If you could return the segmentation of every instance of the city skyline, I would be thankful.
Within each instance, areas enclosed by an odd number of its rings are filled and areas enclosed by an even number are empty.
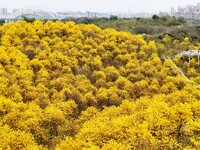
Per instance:
[[[199,20],[200,18],[200,2],[199,2],[195,5],[188,5],[184,7],[178,7],[177,9],[173,8],[171,10],[171,15],[177,17],[182,17],[186,19],[187,19],[191,20],[189,19],[196,20],[194,19]]]
[[[170,11],[171,7],[179,7],[177,6],[183,7],[187,5],[194,5],[200,1],[196,0],[183,1],[179,0],[168,0],[167,2],[159,0],[153,0],[149,2],[145,0],[141,0],[136,2],[129,0],[77,0],[70,1],[64,0],[57,0],[59,1],[51,0],[45,0],[41,1],[37,0],[20,0],[16,1],[12,0],[0,0],[0,7],[7,8],[11,11],[12,9],[17,8],[24,8],[28,6],[40,7],[47,10],[56,11],[64,11],[68,10],[75,11],[84,11],[105,12],[123,12],[127,13],[136,12],[142,12],[157,13],[161,11]]]

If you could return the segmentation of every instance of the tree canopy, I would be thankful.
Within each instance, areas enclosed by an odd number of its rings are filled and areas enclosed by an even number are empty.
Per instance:
[[[134,35],[128,32],[119,32],[110,28],[102,29],[94,25],[75,24],[74,22],[67,22],[65,23],[48,21],[44,23],[36,19],[33,23],[22,21],[6,24],[0,27],[0,119],[0,149],[11,149],[15,150],[28,149],[54,149],[59,150],[70,149],[74,150],[81,149],[128,149],[200,149],[199,131],[200,127],[200,91],[198,86],[191,81],[186,80],[180,73],[180,69],[175,66],[173,60],[159,57],[159,51],[167,51],[167,45],[174,43],[170,37],[164,37],[160,43],[152,39],[145,40],[142,35]],[[191,76],[197,74],[193,68],[187,71]],[[180,45],[185,46],[189,45],[187,37]]]

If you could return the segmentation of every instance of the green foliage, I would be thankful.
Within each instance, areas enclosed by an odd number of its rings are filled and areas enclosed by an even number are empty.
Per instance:
[[[111,15],[110,20],[118,20],[118,16]]]
[[[32,23],[37,19],[33,18],[28,18],[24,16],[21,18],[24,18],[22,19],[28,23]]]
[[[0,20],[0,25],[3,25],[5,22],[5,20],[1,19]]]
[[[152,19],[156,20],[160,18],[159,16],[155,15],[154,16],[153,14]]]

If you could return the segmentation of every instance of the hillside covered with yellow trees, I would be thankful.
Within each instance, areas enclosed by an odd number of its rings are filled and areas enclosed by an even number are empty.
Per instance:
[[[77,24],[70,22],[65,23],[49,21],[45,23],[37,20],[32,23],[26,23],[24,20],[16,23],[11,23],[0,26],[0,60],[0,149],[5,150],[86,150],[121,150],[192,149],[200,149],[200,93],[199,86],[193,84],[180,74],[180,69],[178,69],[170,59],[160,59],[157,54],[158,47],[162,47],[162,44],[158,43],[153,40],[145,41],[141,35],[133,35],[127,32],[118,32],[113,29],[101,29],[94,25],[89,25]]]

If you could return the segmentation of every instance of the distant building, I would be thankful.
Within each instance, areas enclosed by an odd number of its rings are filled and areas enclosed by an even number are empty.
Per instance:
[[[13,13],[15,13],[21,10],[19,9],[13,9]]]
[[[69,11],[53,12],[44,10],[40,8],[41,9],[37,9],[30,7],[25,7],[27,8],[19,9],[13,9],[12,12],[7,12],[7,8],[0,8],[0,19],[4,19],[6,23],[13,22],[20,20],[22,20],[24,17],[29,18],[34,18],[44,20],[56,20],[54,19],[61,20],[67,18],[80,18],[84,17],[93,18],[110,18],[113,14],[113,16],[117,16],[119,18],[129,18],[133,17],[144,18],[150,18],[154,15],[152,14],[143,12],[139,13],[130,13],[132,12],[124,13],[120,12],[104,13],[94,12],[88,11],[84,12],[78,11]]]
[[[171,14],[175,14],[176,12],[175,8],[171,8]]]
[[[199,12],[200,10],[200,1],[198,4],[197,2],[197,8]]]
[[[8,8],[0,8],[0,15],[7,15],[8,14],[7,9]]]
[[[186,7],[182,8],[183,7],[178,7],[177,11],[173,8],[171,8],[171,16],[180,17],[182,17],[186,19],[196,20],[200,20],[200,2],[198,3],[196,4],[198,5],[187,5]]]

